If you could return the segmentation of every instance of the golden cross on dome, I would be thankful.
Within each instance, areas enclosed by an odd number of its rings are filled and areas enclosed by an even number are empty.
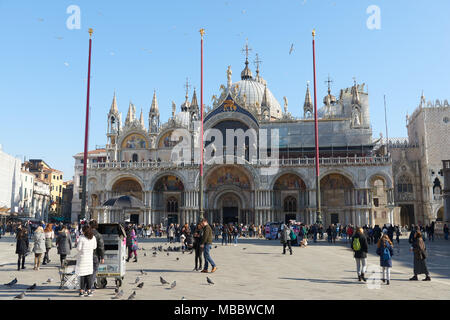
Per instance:
[[[246,38],[246,44],[244,49],[242,49],[242,52],[245,52],[246,56],[246,61],[248,61],[248,57],[249,51],[252,51],[252,49],[248,47],[248,38]]]
[[[256,59],[254,60],[255,66],[256,64],[257,71],[259,71],[259,66],[262,61],[263,60],[260,60],[258,55],[256,52],[255,56],[256,54]]]
[[[188,97],[188,93],[190,87],[191,89],[191,86],[189,82],[188,78],[186,78],[186,84],[184,86],[186,90],[186,98]]]

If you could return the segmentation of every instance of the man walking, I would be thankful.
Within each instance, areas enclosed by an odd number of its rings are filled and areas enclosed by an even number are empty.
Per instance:
[[[94,237],[96,238],[97,246],[93,254],[93,271],[91,283],[97,286],[96,281],[96,277],[98,269],[99,263],[104,263],[104,256],[105,252],[104,245],[104,241],[102,235],[97,231],[98,227],[98,224],[96,220],[92,220],[88,223],[93,232]]]
[[[212,268],[211,273],[215,272],[217,269],[216,265],[210,255],[210,251],[212,243],[212,230],[208,223],[208,221],[206,218],[201,221],[203,228],[203,233],[201,243],[201,247],[203,248],[204,252],[204,269],[200,272],[204,273],[208,273],[208,269],[209,263],[211,264]]]
[[[292,238],[291,237],[291,233],[292,231],[289,225],[284,224],[283,227],[283,229],[281,231],[281,241],[283,245],[283,254],[286,254],[286,245],[289,249],[290,253],[290,255],[292,255],[292,251],[291,242]]]
[[[358,281],[362,281],[366,282],[368,280],[364,276],[366,269],[367,263],[368,243],[366,237],[365,237],[363,228],[358,228],[355,234],[352,238],[351,244],[351,248],[354,252],[354,257],[356,261],[357,267]]]

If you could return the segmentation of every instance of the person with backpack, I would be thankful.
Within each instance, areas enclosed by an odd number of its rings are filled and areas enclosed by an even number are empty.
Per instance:
[[[351,248],[354,252],[354,257],[356,261],[358,278],[358,281],[362,281],[366,282],[368,280],[364,276],[367,266],[367,259],[368,245],[367,240],[364,234],[364,230],[361,227],[356,230],[356,232],[351,240]]]
[[[383,275],[382,278],[383,283],[390,284],[390,270],[392,267],[392,257],[394,253],[393,250],[393,244],[386,233],[380,239],[377,244],[377,249],[376,253],[380,256],[380,265],[382,268]]]
[[[294,239],[291,236],[293,233],[295,237],[295,235],[289,225],[284,224],[283,227],[283,229],[281,231],[281,240],[280,240],[283,245],[283,254],[286,254],[286,246],[288,246],[290,253],[291,256],[293,254],[291,245],[291,241]]]

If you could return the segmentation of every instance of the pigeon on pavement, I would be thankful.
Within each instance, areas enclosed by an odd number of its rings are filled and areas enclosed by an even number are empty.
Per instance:
[[[25,295],[25,292],[22,292],[22,293],[14,297],[14,299],[23,299]]]
[[[134,292],[128,297],[128,300],[134,300],[136,296],[136,291],[132,291]]]
[[[178,262],[179,258],[179,257],[177,257],[176,259]]]
[[[124,294],[123,290],[121,290],[113,297],[111,298],[114,299],[120,299],[123,295]]]
[[[47,280],[47,283],[51,283],[53,280],[54,279],[50,278]]]
[[[138,276],[135,281],[135,285],[136,284],[140,281],[140,279]]]
[[[169,256],[169,252],[167,252],[167,256]]]
[[[144,255],[145,256],[147,256],[145,252]]]
[[[139,288],[142,288],[144,286],[144,282],[142,282],[136,286]]]
[[[119,287],[115,287],[114,291],[116,295],[118,292],[119,294]]]
[[[34,290],[36,287],[36,283],[33,284],[33,285],[27,288],[27,290]]]
[[[214,284],[214,282],[208,277],[206,277],[207,283],[210,284]]]
[[[142,268],[140,271],[142,275],[147,275],[147,274]]]
[[[169,282],[168,282],[160,276],[160,280],[161,284],[166,285],[164,284],[169,284]]]
[[[5,284],[7,286],[12,286],[16,284],[17,282],[17,278],[16,278],[10,282]]]
[[[175,281],[171,284],[170,288],[173,289],[174,289],[176,285],[176,281]]]

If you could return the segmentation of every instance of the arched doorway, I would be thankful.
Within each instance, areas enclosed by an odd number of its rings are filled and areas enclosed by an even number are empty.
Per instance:
[[[252,195],[253,183],[251,176],[242,166],[233,165],[217,166],[209,171],[206,177],[206,188],[207,192],[206,197],[206,215],[211,221],[219,223],[243,223],[245,224],[254,222],[254,216],[252,208],[252,203],[251,199]]]
[[[443,220],[444,222],[444,207],[441,207],[437,212],[437,217],[436,221],[442,222]]]
[[[181,223],[180,210],[183,205],[183,200],[184,184],[176,175],[166,175],[159,178],[154,185],[153,192],[152,207],[153,211],[157,213],[159,217],[159,221],[164,223],[166,225]]]
[[[400,211],[400,215],[401,225],[404,226],[410,226],[415,223],[414,214],[414,205],[410,204],[400,205],[401,210]]]
[[[322,178],[320,182],[321,196],[321,206],[323,214],[323,221],[324,225],[334,224],[339,223],[346,224],[350,222],[354,223],[352,216],[352,211],[354,188],[352,181],[343,175],[332,173],[334,174],[329,174]],[[365,198],[362,195],[361,198]]]
[[[308,205],[308,193],[304,181],[297,175],[293,173],[286,173],[277,178],[273,186],[274,196],[274,205],[281,214],[280,221],[297,220],[306,223],[306,209]]]
[[[130,195],[135,197],[142,201],[143,199],[143,192],[141,184],[135,179],[131,177],[125,177],[118,180],[114,183],[112,187],[112,191],[115,196],[124,195]]]

